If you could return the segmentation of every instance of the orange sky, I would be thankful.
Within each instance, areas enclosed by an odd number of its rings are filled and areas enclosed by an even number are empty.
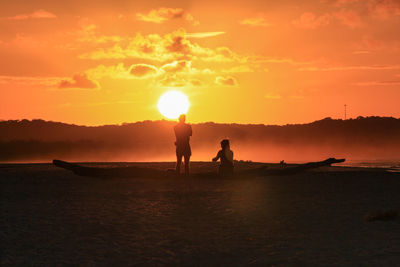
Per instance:
[[[41,119],[88,125],[108,124],[161,119],[162,115],[157,110],[157,101],[161,94],[172,89],[184,92],[192,103],[188,115],[188,122],[216,121],[221,122],[279,124],[309,122],[326,117],[343,118],[343,104],[348,104],[348,117],[377,115],[400,117],[400,2],[396,0],[238,1],[187,1],[153,1],[103,0],[89,1],[15,0],[0,4],[0,119]]]

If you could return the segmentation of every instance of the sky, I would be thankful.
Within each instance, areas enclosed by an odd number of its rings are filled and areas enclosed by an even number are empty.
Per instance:
[[[214,1],[206,0],[198,1],[182,0],[178,1],[78,0],[63,1],[43,0],[15,1],[0,1],[0,119],[40,119],[87,125],[97,125],[163,119],[156,106],[161,95],[170,90],[181,91],[187,95],[191,104],[187,117],[188,122],[253,123],[272,124],[307,123],[327,117],[344,118],[344,104],[347,104],[347,117],[368,116],[400,116],[400,0],[350,0]]]

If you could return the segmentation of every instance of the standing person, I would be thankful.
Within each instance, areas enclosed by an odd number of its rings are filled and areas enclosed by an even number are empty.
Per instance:
[[[225,139],[221,141],[221,150],[218,151],[217,156],[212,159],[214,161],[218,161],[216,160],[220,159],[221,163],[219,167],[219,175],[223,177],[229,176],[233,175],[233,167],[234,169],[233,160],[233,152],[230,148],[230,143],[228,139]]]
[[[190,124],[185,124],[186,117],[183,113],[179,118],[179,122],[178,124],[174,126],[174,130],[176,138],[176,143],[175,141],[176,149],[177,162],[176,165],[176,173],[180,175],[180,169],[182,161],[182,157],[184,157],[185,165],[185,175],[189,175],[189,163],[191,154],[191,150],[189,142],[190,140],[190,136],[192,136],[192,129]]]

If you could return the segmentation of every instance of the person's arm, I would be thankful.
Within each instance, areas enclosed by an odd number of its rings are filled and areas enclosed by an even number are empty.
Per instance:
[[[211,160],[214,161],[214,162],[221,158],[221,151],[219,151],[216,156],[217,157],[215,157]]]
[[[175,136],[176,139],[174,143],[176,147],[177,143],[177,130],[175,125],[173,128]]]
[[[190,124],[189,127],[189,136],[192,136],[192,128]]]

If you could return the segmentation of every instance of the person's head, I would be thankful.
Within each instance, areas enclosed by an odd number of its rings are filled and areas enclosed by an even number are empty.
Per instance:
[[[225,140],[222,140],[220,144],[221,144],[221,148],[224,149],[229,148],[230,147],[230,143],[228,139],[223,139]]]
[[[185,114],[181,114],[179,117],[179,121],[180,123],[184,123],[186,119],[186,115]]]

